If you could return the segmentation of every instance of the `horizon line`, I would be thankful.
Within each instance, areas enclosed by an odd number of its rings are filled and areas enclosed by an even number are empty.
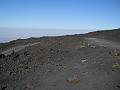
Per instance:
[[[81,28],[42,28],[38,27],[40,28],[36,27],[38,28],[32,27],[0,27],[0,29],[38,29],[51,30],[96,30],[94,31],[103,30],[107,30],[118,29],[120,28],[116,28],[104,29],[95,29],[89,28],[91,29],[85,28],[87,29],[83,28],[79,29]]]

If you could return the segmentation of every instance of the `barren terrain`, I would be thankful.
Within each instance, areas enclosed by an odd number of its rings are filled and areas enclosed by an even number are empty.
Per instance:
[[[6,56],[0,56],[0,90],[120,90],[120,29],[115,30],[101,31],[93,32],[82,35],[70,35],[54,37],[28,38],[30,39],[18,40],[12,41],[8,43],[1,43],[0,46],[0,52]]]

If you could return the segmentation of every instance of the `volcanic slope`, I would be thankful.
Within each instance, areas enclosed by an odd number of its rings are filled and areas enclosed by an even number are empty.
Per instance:
[[[30,43],[32,43],[41,42],[39,43],[34,45],[30,45],[16,52],[12,52],[8,55],[3,57],[3,55],[0,55],[0,90],[108,90],[120,90],[120,48],[115,49],[117,48],[110,47],[103,45],[102,46],[97,43],[94,42],[94,43],[89,40],[86,40],[86,38],[93,38],[102,39],[119,44],[119,39],[120,31],[118,28],[117,30],[101,31],[93,32],[86,34],[82,35],[70,35],[54,37],[28,38],[30,39],[12,41],[8,43],[0,44],[0,50],[1,53],[10,48],[23,45]]]

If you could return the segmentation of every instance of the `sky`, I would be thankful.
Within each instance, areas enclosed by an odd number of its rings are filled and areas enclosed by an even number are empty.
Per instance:
[[[57,33],[61,28],[61,34],[69,33],[75,33],[80,32],[84,30],[88,31],[93,30],[104,30],[109,29],[120,28],[120,0],[0,0],[0,33],[5,33],[13,29],[16,29],[18,34],[20,30],[22,33],[26,31],[28,30],[31,33],[35,31],[35,29],[41,29],[37,31],[44,33],[43,32],[45,31],[42,29],[47,29],[45,33],[56,32],[57,35],[59,33]],[[0,34],[1,35],[5,37],[9,34]],[[71,32],[70,30],[71,28]]]
[[[120,26],[120,0],[0,0],[0,27],[25,28],[47,28],[66,29],[104,29],[119,28]]]

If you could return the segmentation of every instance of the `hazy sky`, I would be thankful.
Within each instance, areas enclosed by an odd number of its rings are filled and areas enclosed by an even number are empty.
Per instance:
[[[0,42],[10,41],[11,40],[19,38],[37,37],[42,36],[48,36],[72,34],[77,34],[89,32],[95,30],[120,28],[120,0],[0,0]]]
[[[120,0],[0,0],[0,27],[6,27],[11,28],[9,27],[16,28],[45,28],[70,29],[103,29],[120,28]]]

